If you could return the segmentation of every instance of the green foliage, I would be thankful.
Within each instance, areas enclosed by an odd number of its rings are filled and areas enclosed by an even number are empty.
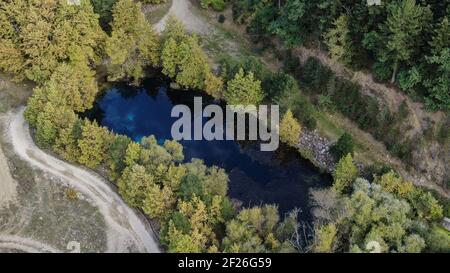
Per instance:
[[[396,113],[391,113],[387,107],[379,105],[377,99],[363,93],[360,86],[352,82],[341,77],[334,75],[331,70],[320,63],[320,61],[314,58],[309,58],[302,68],[301,84],[304,85],[306,91],[318,101],[323,103],[323,98],[326,98],[327,108],[334,111],[338,111],[348,118],[352,120],[362,129],[367,131],[387,146],[388,150],[408,164],[412,164],[412,141],[401,136],[400,126],[402,125],[402,121],[409,116],[409,110],[407,105],[403,103]]]
[[[39,83],[45,82],[58,67],[61,62],[67,62],[83,60],[91,62],[98,61],[97,49],[103,38],[103,33],[98,24],[98,17],[94,12],[89,1],[83,0],[80,5],[70,5],[65,1],[50,0],[46,1],[1,1],[0,6],[0,38],[2,46],[0,50],[0,69],[13,74],[19,79],[27,78]]]
[[[226,230],[226,236],[223,240],[224,252],[237,253],[274,252],[290,252],[294,251],[287,238],[291,238],[297,227],[296,213],[289,214],[284,221],[280,223],[280,218],[278,214],[277,207],[272,205],[266,205],[262,207],[256,207],[240,211],[236,218],[227,223]],[[296,226],[293,229],[290,223],[295,222]]]
[[[226,0],[200,0],[200,3],[203,8],[207,8],[211,6],[215,11],[221,11],[225,10],[226,6]]]
[[[208,168],[204,165],[203,161],[197,159],[193,159],[191,163],[186,164],[186,167],[189,173],[195,176],[202,181],[202,184],[205,191],[205,194],[210,195],[216,195],[224,197],[227,195],[228,189],[228,181],[229,183],[228,177],[224,170],[216,167],[215,166]]]
[[[83,112],[88,109],[92,108],[95,99],[98,93],[98,89],[97,82],[95,78],[95,72],[90,69],[84,62],[76,62],[71,64],[61,64],[46,83],[47,85],[51,85],[62,92],[68,106],[76,112]]]
[[[106,31],[110,32],[110,22],[112,21],[113,17],[112,12],[113,8],[117,1],[118,0],[91,0],[91,3],[93,7],[95,12],[99,15],[99,22],[102,28]]]
[[[386,23],[386,27],[388,31],[388,35],[387,48],[392,56],[394,63],[394,69],[392,77],[392,82],[395,82],[399,62],[408,62],[414,53],[421,40],[421,34],[426,24],[428,24],[432,16],[430,8],[421,6],[416,4],[416,0],[403,0],[399,3],[392,3],[389,7],[389,12]]]
[[[232,80],[242,67],[245,73],[253,73],[255,77],[265,83],[272,76],[272,73],[265,65],[260,59],[254,56],[247,56],[241,59],[230,58],[225,58],[221,60],[221,75],[226,82]],[[266,89],[266,93],[270,93],[270,90]]]
[[[106,40],[106,52],[110,60],[108,67],[108,80],[113,81],[124,79],[131,80],[136,86],[145,75],[144,70],[147,66],[159,64],[159,38],[145,17],[141,10],[141,4],[130,0],[118,0],[114,7],[113,12],[112,32],[110,37]]]
[[[355,144],[354,143],[353,137],[349,134],[348,133],[344,133],[339,139],[336,144],[335,144],[331,147],[331,151],[336,158],[339,159],[349,154],[353,154]]]
[[[41,67],[35,66],[32,79],[42,81],[29,101],[25,115],[31,127],[35,128],[37,143],[52,148],[66,159],[80,163],[90,168],[107,167],[112,180],[116,180],[120,195],[132,206],[142,210],[150,217],[159,221],[161,225],[161,240],[169,252],[218,252],[225,248],[221,243],[227,224],[237,217],[235,206],[227,196],[228,188],[228,177],[224,170],[216,167],[206,167],[199,159],[185,165],[182,146],[174,141],[167,141],[160,146],[154,136],[146,137],[138,144],[127,137],[113,134],[93,121],[82,120],[75,114],[90,108],[98,92],[95,74],[91,67],[97,53],[86,47],[77,47],[75,43],[73,47],[67,46],[71,57],[51,60],[56,62],[42,74],[34,73]],[[106,51],[109,58],[108,69],[110,79],[117,77],[132,80],[137,83],[142,76],[144,67],[158,63],[159,53],[158,40],[142,17],[139,6],[132,1],[119,0],[114,8],[111,36],[106,40]],[[241,225],[254,224],[250,231],[262,244],[254,249],[282,252],[294,251],[290,240],[298,228],[296,213],[292,213],[281,223],[276,206],[265,206],[261,208],[248,209],[256,212],[242,211],[237,222]],[[222,81],[210,71],[207,60],[195,38],[187,35],[176,24],[168,27],[164,35],[174,41],[177,47],[181,44],[181,49],[193,53],[191,57],[184,59],[188,55],[179,55],[184,58],[175,68],[175,78],[182,84],[204,88],[211,94],[222,96]],[[26,61],[21,54],[14,55],[17,46],[10,40],[5,42],[5,54],[12,54],[10,60],[0,58],[3,62]],[[242,81],[248,81],[250,87],[257,87],[258,103],[262,98],[261,83],[251,76],[242,74]],[[49,13],[61,8],[83,13],[77,5],[69,6],[49,0]],[[8,18],[0,11],[0,21],[5,31],[0,35],[14,35]],[[110,3],[104,2],[95,7],[98,13],[106,12]],[[188,63],[198,65],[202,69],[189,71]],[[17,9],[27,7],[28,2],[19,2]],[[77,38],[74,33],[68,32],[68,38]],[[90,5],[83,1],[82,6],[89,10]],[[86,32],[91,30],[79,22]],[[69,23],[61,18],[60,25]],[[251,249],[244,246],[239,251]],[[250,61],[247,67],[254,67]],[[262,216],[262,222],[256,218]],[[241,242],[233,242],[237,246]]]
[[[448,17],[443,17],[442,22],[438,25],[434,31],[434,35],[432,41],[428,42],[432,48],[432,53],[435,55],[439,55],[440,52],[446,48],[450,47],[450,25]]]
[[[298,145],[301,133],[301,126],[297,120],[294,117],[291,111],[289,109],[285,114],[281,121],[279,130],[280,140],[285,143],[286,143],[291,146],[295,147]]]
[[[256,57],[251,56],[239,61],[233,58],[222,59],[221,74],[222,78],[229,82],[234,79],[235,75],[238,74],[240,69],[243,69],[245,73],[253,73],[256,79],[260,80],[262,83],[262,89],[267,98],[279,105],[283,113],[291,109],[296,119],[300,120],[300,123],[309,129],[315,129],[316,125],[315,110],[313,106],[300,90],[296,81],[293,77],[285,73],[273,73]]]
[[[112,142],[109,144],[108,151],[108,163],[110,170],[110,178],[114,181],[116,181],[127,165],[125,161],[125,157],[129,146],[131,142],[131,139],[125,136],[121,135],[115,135]]]
[[[186,32],[182,23],[172,17],[167,21],[164,33],[164,39],[161,56],[162,72],[169,77],[175,79],[175,81],[183,87],[195,89],[204,90],[211,95],[220,98],[222,90],[223,83],[220,78],[216,77],[211,71],[208,59],[201,47],[196,36],[189,36]]]
[[[417,214],[419,218],[428,221],[437,221],[443,219],[443,207],[439,203],[437,199],[429,192],[416,188],[408,197],[408,199]]]
[[[345,64],[350,64],[352,60],[352,56],[353,52],[351,38],[349,34],[349,20],[346,15],[342,15],[333,22],[333,27],[325,34],[324,38],[329,50],[332,59],[341,62]]]
[[[431,57],[427,58],[427,62],[430,66],[434,72],[431,74],[432,76],[424,80],[424,85],[428,92],[427,103],[427,107],[434,109],[441,109],[450,110],[450,45],[449,43],[449,47],[444,49],[435,55]]]
[[[286,45],[291,46],[301,44],[305,39],[306,33],[308,29],[303,24],[299,23],[304,20],[306,16],[309,9],[308,1],[302,0],[291,0],[286,2],[286,3],[278,12],[277,19],[269,23],[268,29],[269,33],[278,37],[285,42]]]
[[[376,80],[383,82],[388,80],[391,74],[392,69],[390,65],[388,63],[380,62],[376,62],[372,67],[372,71]]]
[[[25,116],[31,126],[36,127],[36,139],[39,144],[46,146],[51,146],[55,144],[62,145],[64,141],[71,141],[67,138],[71,136],[62,130],[73,126],[77,118],[69,102],[71,99],[70,92],[64,93],[65,90],[63,84],[57,80],[49,80],[44,86],[35,88],[33,96],[29,100],[27,109],[25,112]],[[67,86],[68,90],[79,90],[80,86],[75,85],[80,83],[70,82]],[[85,79],[84,80],[89,81],[89,79]]]
[[[225,98],[228,103],[232,105],[259,105],[263,98],[263,95],[261,87],[261,82],[255,78],[252,72],[245,74],[243,69],[240,69],[238,73],[235,75],[234,79],[230,80],[227,84],[227,89],[225,93]]]
[[[341,158],[338,163],[333,173],[334,182],[333,184],[333,188],[336,192],[341,193],[347,193],[352,187],[355,180],[358,176],[359,172],[358,168],[354,165],[353,160],[351,154],[347,154],[347,155]]]
[[[144,4],[161,4],[166,2],[168,0],[139,0],[139,2],[142,2]]]
[[[334,244],[336,239],[337,231],[336,226],[333,224],[329,224],[319,228],[316,235],[316,239],[317,241],[314,248],[314,251],[320,253],[330,253],[334,252]]]
[[[300,77],[302,82],[305,86],[308,91],[316,93],[325,93],[325,88],[331,80],[335,74],[329,68],[323,65],[318,59],[312,57],[308,58],[304,65],[301,69]]]
[[[288,96],[291,94],[295,94],[300,92],[297,82],[293,77],[285,73],[281,72],[272,75],[266,79],[262,79],[264,80],[263,84],[263,88],[267,96],[271,98],[274,101],[276,101],[283,97]]]
[[[184,200],[189,200],[196,196],[202,198],[204,193],[203,184],[202,184],[200,179],[194,174],[189,174],[185,177],[184,177],[182,181],[180,186],[179,197]]]
[[[380,246],[379,252],[396,252],[417,253],[425,251],[440,252],[448,250],[448,234],[444,236],[436,226],[440,222],[434,223],[442,218],[442,208],[432,194],[415,187],[410,183],[405,181],[391,170],[379,177],[375,177],[374,183],[370,183],[365,179],[357,178],[352,186],[353,190],[350,194],[343,197],[343,204],[339,202],[334,204],[337,210],[343,212],[332,222],[320,227],[317,232],[315,247],[316,252],[327,252],[338,249],[345,252],[371,252],[375,243]]]
[[[82,129],[81,137],[78,141],[78,147],[80,148],[80,152],[79,163],[83,164],[91,168],[95,168],[105,161],[107,152],[108,144],[111,136],[109,132],[106,128],[99,126],[96,121],[92,122],[85,120]]]
[[[172,190],[169,186],[165,186],[162,188],[155,184],[150,184],[146,192],[146,197],[142,206],[145,213],[152,218],[160,219],[164,219],[170,212],[173,208],[176,202],[174,194]]]
[[[449,253],[450,251],[450,237],[447,231],[442,228],[435,226],[434,226],[428,230],[427,229],[425,233],[424,231],[424,235],[426,242],[426,249],[428,252],[435,253]]]
[[[352,67],[362,67],[371,68],[375,78],[381,81],[387,81],[391,76],[392,82],[400,79],[396,76],[403,71],[409,71],[415,67],[425,67],[423,78],[429,78],[439,90],[428,91],[432,87],[424,87],[420,82],[418,93],[414,95],[424,96],[430,109],[448,109],[448,102],[442,100],[444,88],[435,83],[441,75],[427,64],[426,56],[438,56],[444,49],[449,47],[449,29],[448,16],[449,4],[441,1],[423,1],[409,0],[389,1],[381,5],[368,7],[366,1],[306,1],[302,0],[268,1],[236,0],[233,4],[233,17],[236,23],[248,25],[247,29],[253,41],[264,49],[273,47],[280,48],[279,43],[280,39],[284,47],[289,48],[311,41],[308,45],[322,43],[326,44],[333,59]],[[286,56],[285,62],[292,62],[288,71],[298,73],[296,60]],[[325,77],[312,78],[305,75],[312,83],[320,81],[328,82]],[[309,89],[315,92],[320,91],[327,86],[318,84]],[[435,99],[432,94],[441,94]]]
[[[384,174],[379,178],[375,179],[375,182],[379,184],[383,189],[383,190],[387,192],[395,195],[402,198],[406,198],[410,196],[413,192],[414,191],[414,187],[412,183],[410,182],[405,181],[393,171],[392,170]]]
[[[93,68],[104,48],[109,58],[108,69],[110,80],[128,79],[137,84],[144,75],[145,66],[162,65],[164,73],[185,87],[203,89],[218,98],[223,96],[223,81],[213,74],[197,39],[187,34],[180,23],[171,19],[164,33],[163,46],[140,10],[140,5],[130,0],[118,0],[114,8],[111,34],[103,47],[104,34],[99,27],[98,18],[88,0],[81,1],[81,5],[70,5],[65,1],[12,1],[0,2],[0,69],[36,81],[38,85],[29,101],[25,115],[35,133],[38,144],[51,148],[67,160],[76,161],[91,168],[108,167],[112,179],[117,181],[119,192],[126,201],[161,223],[161,241],[169,252],[293,252],[298,234],[297,212],[290,213],[281,222],[276,206],[270,205],[244,209],[238,212],[228,196],[228,177],[223,169],[205,166],[199,159],[185,165],[182,145],[172,140],[159,145],[153,135],[137,143],[124,136],[115,136],[94,122],[80,120],[75,114],[90,108],[98,91]],[[360,61],[363,55],[371,55],[386,70],[410,65],[400,72],[401,87],[428,92],[427,102],[431,108],[447,108],[448,72],[448,20],[436,18],[439,25],[433,33],[428,29],[429,9],[408,0],[389,4],[389,9],[374,7],[369,14],[365,5],[357,3],[344,19],[342,12],[346,4],[340,2],[289,0],[276,5],[271,1],[242,1],[233,3],[243,8],[239,11],[234,7],[234,16],[240,20],[253,19],[249,29],[253,33],[276,35],[288,45],[303,43],[310,33],[319,37],[323,34],[313,31],[317,25],[321,32],[328,29],[330,45],[340,53],[350,39],[356,43],[366,40],[363,49],[352,48],[351,59]],[[381,244],[383,251],[409,252],[432,251],[448,251],[448,236],[428,225],[441,220],[444,214],[443,207],[431,193],[415,188],[392,172],[384,173],[372,184],[357,178],[358,172],[350,154],[341,159],[334,173],[334,189],[341,193],[351,193],[345,200],[347,214],[319,230],[316,251],[366,251],[367,242],[375,240]],[[273,74],[255,57],[223,66],[222,73],[227,83],[225,98],[233,102],[258,104],[266,94],[288,112],[282,122],[283,138],[293,143],[292,139],[298,139],[297,120],[309,128],[315,127],[314,107],[301,93],[294,78],[282,73]],[[340,79],[316,60],[310,59],[302,69],[301,79],[308,93],[329,98],[343,114],[353,119],[363,128],[381,128],[377,134],[389,136],[388,148],[404,153],[410,145],[396,147],[392,141],[398,134],[398,127],[385,125],[405,118],[401,110],[396,117],[377,106],[376,102],[360,95],[358,87]],[[103,26],[112,19],[109,10],[113,1],[94,1],[96,12],[100,14]],[[426,56],[418,48],[426,39],[424,33],[432,33],[431,47]],[[384,39],[389,40],[388,49],[376,45]],[[348,151],[348,140],[341,140],[342,150]],[[360,24],[361,18],[369,18],[369,24]],[[144,0],[155,4],[161,0]],[[412,18],[401,18],[408,13]]]
[[[132,166],[125,169],[121,177],[118,181],[119,192],[128,203],[133,206],[138,208],[142,207],[144,201],[146,197],[146,194],[153,183],[153,177],[148,173],[146,171],[144,167],[136,164]]]
[[[348,239],[352,245],[351,249],[367,250],[367,244],[372,241],[377,242],[381,247],[381,252],[421,252],[425,246],[423,238],[414,232],[410,216],[411,209],[407,202],[400,199],[396,199],[393,195],[383,192],[379,186],[370,184],[362,179],[358,179],[355,184],[354,193],[347,199],[348,218],[344,221],[349,229],[347,232]]]
[[[218,18],[218,22],[222,24],[226,21],[226,19],[225,15],[221,14],[220,14]]]
[[[279,104],[281,109],[284,111],[291,109],[294,115],[299,121],[300,124],[303,125],[309,129],[312,130],[316,128],[317,122],[314,115],[316,111],[314,107],[309,100],[299,92],[297,93],[290,93],[278,98],[275,102]]]

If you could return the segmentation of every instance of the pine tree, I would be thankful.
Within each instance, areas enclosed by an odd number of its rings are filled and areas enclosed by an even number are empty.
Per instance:
[[[161,56],[162,72],[169,77],[174,79],[180,85],[185,88],[204,90],[215,97],[220,97],[223,84],[222,80],[214,75],[211,71],[208,58],[202,49],[196,36],[191,36],[187,34],[182,24],[173,17],[170,17],[166,24],[163,34],[164,39]]]
[[[166,186],[162,188],[155,184],[151,184],[146,192],[146,197],[143,204],[143,209],[146,214],[151,218],[164,219],[169,213],[173,208],[176,202],[175,196],[173,192],[170,188]]]
[[[98,24],[98,18],[88,0],[82,0],[79,5],[70,5],[65,1],[52,0],[42,1],[1,1],[0,6],[0,38],[2,45],[0,52],[0,68],[10,72],[17,73],[17,78],[21,80],[25,77],[41,84],[48,79],[62,62],[71,62],[77,60],[84,60],[88,63],[98,61],[97,49],[103,38],[103,34]]]
[[[255,78],[252,72],[245,74],[242,67],[232,80],[228,82],[227,87],[225,94],[225,98],[228,103],[232,105],[258,105],[263,99],[263,95],[261,86],[261,82]]]
[[[64,90],[63,94],[66,98],[67,105],[77,112],[82,112],[92,107],[98,92],[97,82],[95,78],[95,72],[90,69],[86,63],[81,61],[79,62],[74,62],[70,64],[61,64],[52,75],[50,79],[51,83],[59,90]]]
[[[395,82],[398,69],[400,63],[409,61],[420,42],[421,37],[420,36],[426,24],[428,23],[432,16],[430,8],[417,5],[415,0],[403,0],[399,3],[394,3],[389,6],[389,13],[386,24],[387,30],[388,28],[387,47],[393,56],[394,66],[391,83]]]
[[[110,139],[110,134],[106,128],[98,126],[96,121],[92,122],[85,120],[82,128],[81,139],[78,140],[78,146],[80,149],[80,156],[78,162],[85,165],[91,168],[97,168],[100,164],[106,160],[107,145]]]
[[[131,80],[135,84],[139,84],[140,80],[144,77],[144,68],[148,66],[156,66],[159,61],[159,38],[146,18],[141,9],[141,4],[130,0],[118,0],[113,11],[112,33],[106,42],[106,52],[110,59],[110,64],[108,68],[109,76],[109,80],[113,81],[123,79]]]
[[[346,156],[341,158],[337,165],[333,174],[334,181],[333,188],[336,192],[341,193],[345,193],[349,191],[352,187],[353,183],[358,176],[359,172],[358,169],[353,162],[353,159],[350,153]]]
[[[450,48],[450,26],[448,17],[445,17],[434,32],[435,32],[432,41],[429,43],[432,48],[432,53],[435,55],[441,54],[439,53],[446,48]]]
[[[342,15],[333,22],[333,27],[326,33],[324,37],[330,53],[332,59],[338,61],[342,62],[346,64],[351,64],[353,51],[349,28],[348,24],[349,24],[347,15]]]
[[[317,241],[314,248],[314,251],[320,253],[332,253],[334,249],[333,249],[336,238],[337,232],[336,226],[333,224],[330,224],[323,226],[317,231],[317,236],[316,234]]]
[[[223,79],[219,77],[214,75],[211,71],[207,71],[205,77],[204,87],[206,93],[217,99],[219,99],[223,98],[223,88],[224,84]]]
[[[426,103],[429,108],[434,109],[440,109],[449,110],[450,108],[450,48],[445,48],[436,55],[426,58],[427,62],[432,68],[433,74],[428,76],[428,79],[424,79],[424,85],[427,89],[429,95],[426,99]]]
[[[118,181],[119,192],[124,199],[132,206],[137,208],[141,208],[144,203],[145,197],[146,199],[146,194],[149,188],[153,183],[153,177],[146,171],[144,167],[136,164],[126,168],[123,173],[121,177]]]
[[[178,66],[181,62],[181,54],[179,53],[179,49],[177,44],[175,40],[173,38],[169,38],[165,43],[163,47],[161,59],[162,59],[162,73],[171,78],[175,78],[178,72]]]
[[[290,145],[294,147],[298,145],[301,132],[301,126],[291,111],[292,110],[288,110],[281,121],[280,126],[280,133],[279,131],[281,141]]]

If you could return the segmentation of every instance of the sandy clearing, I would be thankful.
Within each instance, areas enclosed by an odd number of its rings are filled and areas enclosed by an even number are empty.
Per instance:
[[[92,204],[98,207],[103,216],[108,227],[107,233],[108,241],[108,252],[124,252],[136,250],[140,252],[160,252],[159,246],[148,221],[139,213],[127,206],[121,198],[110,185],[108,181],[93,173],[82,168],[69,164],[50,155],[39,149],[34,143],[29,132],[28,126],[23,116],[24,107],[20,107],[19,110],[8,114],[8,124],[7,133],[16,154],[31,165],[33,167],[61,178],[65,182],[76,189],[87,197]]]
[[[159,22],[154,25],[154,29],[160,34],[164,29],[167,21],[170,16],[174,16],[183,23],[188,31],[194,33],[201,34],[201,35],[209,33],[208,24],[204,22],[201,18],[195,15],[191,10],[191,5],[190,1],[186,0],[173,0],[172,5],[168,12]]]
[[[0,208],[3,208],[16,201],[17,199],[16,183],[12,177],[5,157],[2,150],[0,145]]]

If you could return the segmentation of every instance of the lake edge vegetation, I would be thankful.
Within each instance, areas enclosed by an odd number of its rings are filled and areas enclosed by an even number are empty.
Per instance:
[[[281,218],[275,205],[240,209],[235,207],[227,195],[228,177],[224,171],[216,167],[207,167],[198,159],[184,165],[182,146],[174,141],[167,141],[161,146],[154,137],[150,136],[137,143],[124,136],[113,134],[93,121],[79,118],[78,113],[90,109],[99,90],[96,78],[96,66],[102,63],[106,64],[109,81],[125,80],[138,86],[148,67],[156,67],[184,88],[203,90],[214,97],[259,104],[265,96],[264,84],[242,66],[234,73],[230,69],[222,69],[221,75],[215,75],[195,36],[189,35],[178,21],[171,19],[161,36],[156,34],[141,11],[141,5],[131,0],[118,0],[112,8],[109,33],[101,29],[98,16],[89,1],[80,1],[80,5],[71,5],[67,1],[49,0],[45,1],[22,0],[18,1],[5,1],[0,4],[0,42],[0,69],[13,74],[20,80],[26,78],[36,82],[37,86],[29,101],[25,115],[35,134],[36,142],[42,147],[51,149],[68,161],[82,164],[92,169],[107,168],[111,180],[118,185],[120,195],[132,206],[141,210],[159,223],[160,240],[169,252],[292,252],[304,250],[298,234],[299,226],[295,211]],[[350,212],[362,203],[368,218],[352,227],[358,212],[343,215],[318,227],[316,241],[307,248],[318,252],[339,251],[368,251],[364,244],[369,238],[379,241],[385,252],[445,251],[445,238],[429,238],[423,235],[431,231],[444,214],[444,209],[431,194],[418,189],[391,172],[382,172],[370,182],[362,183],[350,153],[342,157],[334,175],[334,190]],[[297,120],[288,107],[282,120],[282,140],[293,145],[301,133],[302,120]],[[397,218],[380,214],[387,205],[393,202],[402,208]],[[289,92],[297,82],[288,79],[278,92]],[[348,140],[344,139],[339,149],[341,155],[347,151]]]

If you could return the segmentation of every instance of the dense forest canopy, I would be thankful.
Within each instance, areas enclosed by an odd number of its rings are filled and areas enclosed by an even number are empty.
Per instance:
[[[319,41],[329,50],[331,56],[337,60],[355,68],[367,67],[372,70],[377,79],[384,81],[390,80],[399,84],[400,88],[409,94],[422,97],[430,109],[450,110],[450,72],[449,68],[450,28],[449,24],[450,10],[450,1],[424,0],[382,0],[380,5],[368,5],[368,0],[352,1],[314,0],[265,0],[261,1],[249,0],[232,0],[234,20],[239,23],[248,24],[248,31],[260,40],[267,40],[275,37],[281,40],[287,48]]]

